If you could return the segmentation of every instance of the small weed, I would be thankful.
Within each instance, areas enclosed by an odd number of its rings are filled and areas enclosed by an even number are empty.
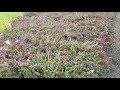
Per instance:
[[[89,53],[85,53],[82,58],[83,60],[88,61],[93,61],[95,64],[98,60],[99,62],[99,58],[98,55],[93,54]]]

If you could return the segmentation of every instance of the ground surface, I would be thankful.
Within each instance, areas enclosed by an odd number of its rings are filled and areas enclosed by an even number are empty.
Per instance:
[[[112,69],[111,72],[108,73],[106,77],[115,78],[120,78],[120,13],[118,13],[120,12],[116,13],[116,17],[115,17],[114,21],[113,25],[114,23],[113,27],[114,33],[114,37],[116,40],[114,44],[113,51],[108,55],[111,55],[113,57],[111,65]]]
[[[78,78],[99,77],[103,77],[103,73],[109,71],[109,64],[107,63],[112,58],[107,56],[107,52],[110,52],[112,49],[112,32],[111,30],[114,13],[112,12],[57,12],[30,12],[23,15],[25,16],[18,19],[20,20],[13,21],[12,24],[12,29],[5,30],[5,32],[0,35],[0,54],[1,58],[0,64],[1,62],[0,69],[0,77],[26,77],[59,78]]]

